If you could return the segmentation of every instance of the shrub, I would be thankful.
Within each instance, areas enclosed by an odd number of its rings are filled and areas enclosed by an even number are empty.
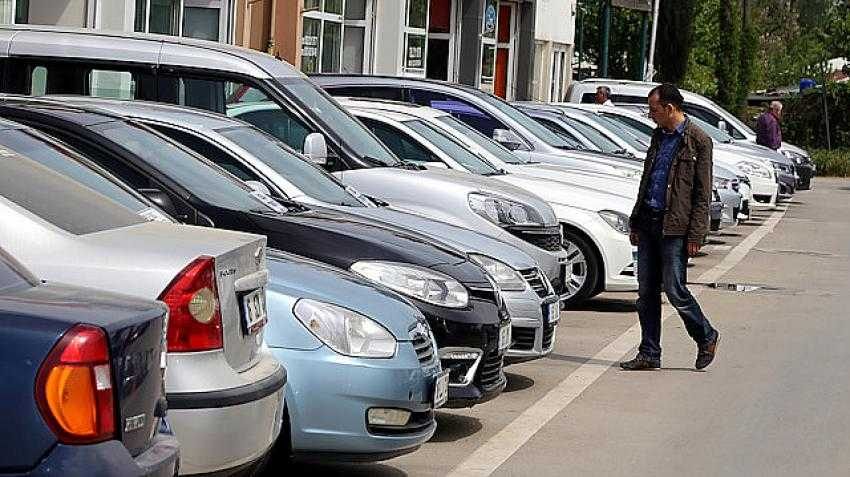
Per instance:
[[[816,90],[806,90],[801,94],[782,100],[784,104],[782,126],[784,141],[806,148],[827,148],[824,117],[823,93],[820,88]],[[833,148],[850,148],[850,83],[832,83],[827,85],[827,107],[829,111],[829,120],[831,144]]]
[[[850,148],[843,149],[834,149],[830,151],[822,149],[810,150],[809,152],[817,167],[817,176],[831,176],[846,177],[850,176]]]

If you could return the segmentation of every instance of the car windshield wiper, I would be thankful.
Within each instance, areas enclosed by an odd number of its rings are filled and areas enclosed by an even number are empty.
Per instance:
[[[409,161],[401,160],[393,167],[409,170],[426,170],[426,167]]]
[[[381,160],[374,157],[367,155],[365,155],[361,158],[366,162],[374,166],[381,167],[387,167],[392,165]]]
[[[500,169],[495,171],[484,172],[482,175],[488,177],[493,176],[508,175],[507,171],[503,170],[504,169]]]

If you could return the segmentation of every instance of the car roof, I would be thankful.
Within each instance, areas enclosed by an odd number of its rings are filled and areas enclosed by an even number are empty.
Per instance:
[[[0,56],[18,56],[80,58],[162,65],[176,65],[245,74],[257,78],[288,77],[305,77],[300,71],[289,64],[270,55],[258,51],[223,43],[173,36],[33,25],[5,25],[0,28]]]
[[[443,89],[449,91],[462,91],[474,95],[483,95],[487,93],[475,88],[467,85],[437,80],[421,78],[398,77],[385,75],[365,75],[338,73],[326,73],[322,74],[312,74],[308,77],[322,87],[343,86],[387,86],[424,85],[434,89]]]
[[[184,106],[145,101],[132,101],[98,98],[94,98],[87,96],[49,96],[48,98],[71,106],[90,107],[122,117],[130,117],[211,130],[215,130],[235,126],[249,126],[245,122],[223,115],[205,110]]]
[[[448,113],[433,108],[407,103],[387,100],[351,97],[336,97],[337,101],[346,108],[353,109],[366,109],[374,111],[379,111],[429,119],[448,115]]]
[[[93,107],[71,105],[47,98],[10,95],[1,95],[0,100],[0,107],[12,107],[24,109],[28,111],[36,111],[42,114],[47,114],[53,117],[82,126],[88,126],[122,120],[121,118]]]
[[[417,119],[417,117],[409,114],[393,111],[372,108],[364,107],[348,107],[344,105],[353,115],[357,116],[376,117],[381,118],[395,122],[404,122]]]

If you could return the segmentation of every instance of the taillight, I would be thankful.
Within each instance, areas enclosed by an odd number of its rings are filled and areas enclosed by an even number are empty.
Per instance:
[[[87,444],[112,439],[115,433],[113,393],[109,351],[107,337],[102,329],[88,325],[78,324],[65,333],[49,354],[39,369],[36,382],[36,400],[42,415],[61,443],[74,444]]]
[[[169,306],[169,316],[167,342],[169,352],[192,352],[219,349],[223,347],[222,324],[215,274],[215,263],[212,257],[203,256],[193,261],[177,275],[158,298]]]

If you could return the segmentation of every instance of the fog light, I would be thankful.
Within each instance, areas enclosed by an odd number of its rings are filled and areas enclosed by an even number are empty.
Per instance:
[[[373,408],[368,410],[367,417],[369,425],[386,426],[395,426],[399,427],[404,426],[408,423],[412,412],[406,410],[386,408]]]

